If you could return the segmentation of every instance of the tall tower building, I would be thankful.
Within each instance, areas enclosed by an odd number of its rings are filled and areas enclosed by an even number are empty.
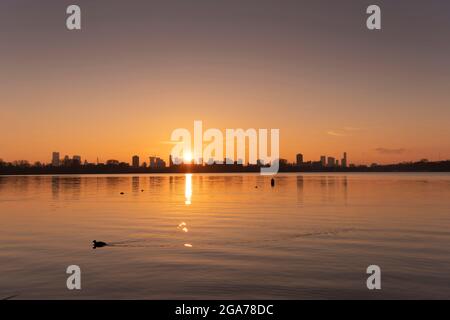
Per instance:
[[[157,164],[156,157],[152,156],[150,157],[149,158],[149,167],[152,168],[156,168]]]
[[[321,156],[320,159],[321,166],[325,167],[326,165],[326,156]]]
[[[60,153],[58,152],[53,152],[52,155],[52,166],[56,167],[59,166],[60,166]]]
[[[333,157],[328,157],[328,167],[334,167],[336,164],[335,158]]]
[[[347,166],[347,154],[348,153],[344,152],[343,157],[341,161],[341,166],[344,168],[348,167]]]
[[[303,154],[300,153],[296,155],[296,163],[298,167],[300,165],[303,164]]]
[[[140,164],[139,158],[140,157],[136,155],[132,157],[132,167],[137,168],[138,168]]]

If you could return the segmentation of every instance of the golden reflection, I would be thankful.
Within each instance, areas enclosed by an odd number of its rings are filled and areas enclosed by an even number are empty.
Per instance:
[[[182,230],[183,231],[187,233],[188,231],[188,227],[187,229],[186,224],[187,223],[183,222],[179,224],[177,228]]]
[[[191,204],[192,190],[192,174],[186,174],[185,177],[185,199],[186,197],[185,203],[186,205],[190,205]]]

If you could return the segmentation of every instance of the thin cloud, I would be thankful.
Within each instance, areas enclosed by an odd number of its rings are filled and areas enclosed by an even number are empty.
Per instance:
[[[406,150],[402,148],[393,149],[389,148],[380,147],[375,149],[378,153],[385,154],[403,154]]]
[[[331,130],[332,131],[327,131],[328,136],[329,135],[336,136],[348,136],[348,134],[341,132],[339,132]]]
[[[327,134],[333,136],[339,137],[350,136],[352,135],[352,133],[362,130],[361,128],[347,126],[341,129],[335,130],[331,130],[327,131]]]

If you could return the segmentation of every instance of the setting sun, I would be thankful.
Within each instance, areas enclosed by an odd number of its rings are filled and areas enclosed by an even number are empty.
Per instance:
[[[192,160],[192,154],[191,152],[187,152],[187,153],[183,155],[183,159],[185,163],[190,163]]]

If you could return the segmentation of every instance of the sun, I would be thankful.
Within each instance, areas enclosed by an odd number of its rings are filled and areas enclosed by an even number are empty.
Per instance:
[[[191,152],[187,152],[183,155],[183,159],[185,163],[190,163],[192,160],[192,154]]]

